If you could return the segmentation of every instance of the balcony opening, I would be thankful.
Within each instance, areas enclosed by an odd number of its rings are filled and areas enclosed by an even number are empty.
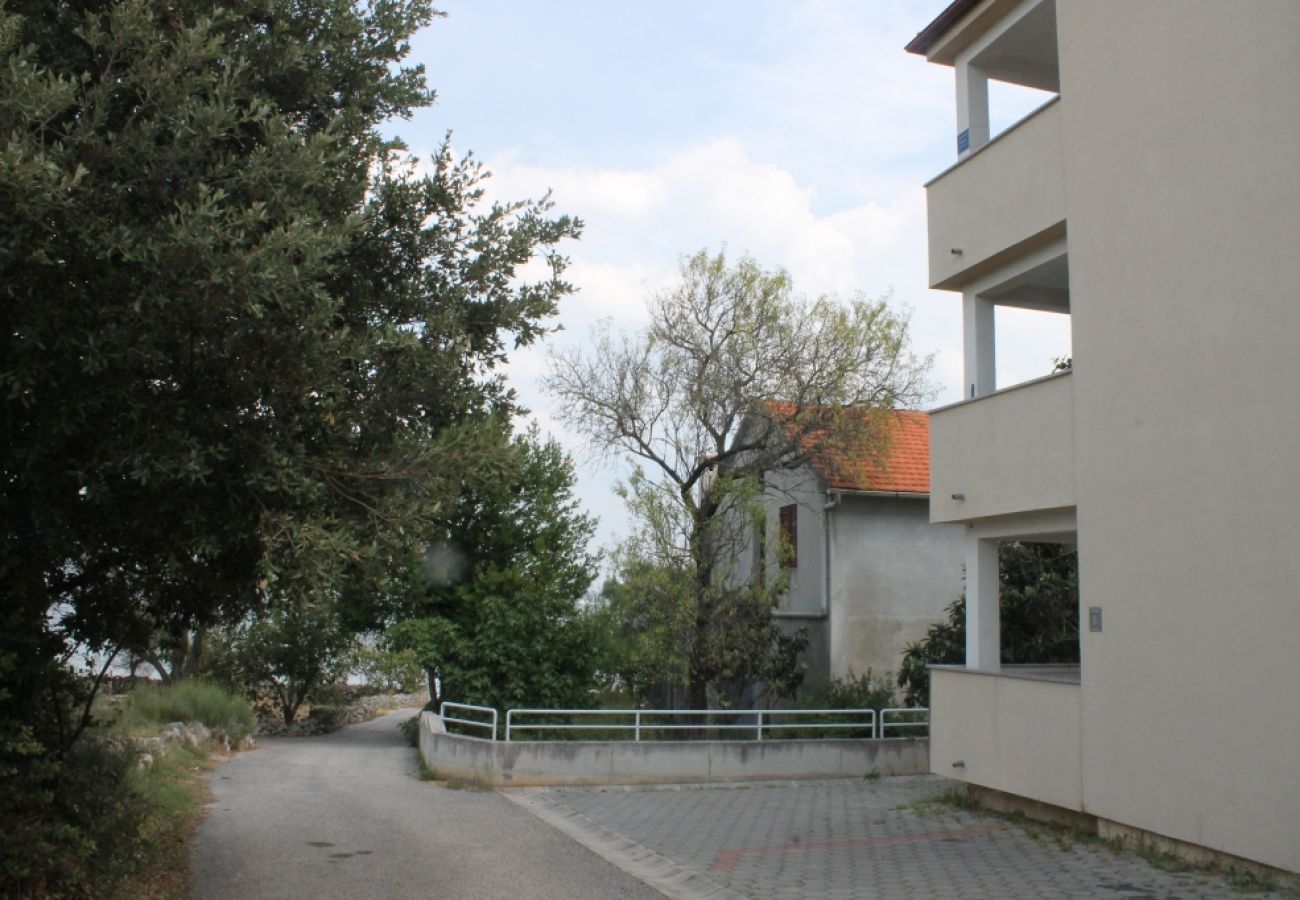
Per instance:
[[[998,271],[973,285],[964,294],[965,363],[967,384],[966,399],[973,399],[1069,369],[1072,365],[1069,271],[1068,258],[1063,240]]]
[[[1071,321],[1069,314],[1018,307],[999,305],[995,307],[996,355],[996,385],[1000,388],[1010,387],[1040,378],[1068,368],[1072,362]]]
[[[1080,679],[1080,651],[1078,569],[1074,533],[1027,534],[1013,539],[971,539],[966,560],[965,662],[968,669],[1025,677],[1077,683]]]
[[[958,132],[957,145],[959,159],[963,159],[988,143],[1003,131],[1058,94],[1060,89],[1055,0],[1024,0],[1005,17],[956,55],[952,62],[956,71]]]
[[[1022,540],[1000,542],[998,548],[1000,661],[1003,671],[1078,681],[1080,657],[1078,580],[1077,552],[1073,543]]]

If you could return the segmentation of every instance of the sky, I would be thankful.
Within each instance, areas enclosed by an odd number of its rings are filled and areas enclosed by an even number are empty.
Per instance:
[[[571,264],[566,276],[579,290],[560,305],[559,330],[539,345],[512,353],[507,375],[534,419],[572,454],[578,467],[577,497],[600,521],[594,546],[607,546],[630,528],[613,486],[626,468],[597,460],[589,445],[555,421],[556,404],[539,386],[548,347],[581,345],[595,323],[608,318],[616,330],[641,327],[647,294],[674,281],[680,258],[701,249],[753,256],[763,267],[788,269],[798,294],[889,297],[892,307],[910,315],[913,350],[934,355],[932,408],[961,399],[961,296],[928,289],[924,183],[956,161],[954,72],[903,51],[903,46],[947,5],[947,0],[710,0],[706,2],[619,0],[442,0],[443,17],[414,37],[410,61],[424,63],[437,103],[392,127],[416,156],[427,159],[449,131],[456,153],[472,152],[491,172],[488,197],[505,201],[552,195],[556,210],[584,220],[583,237],[560,248]],[[1054,358],[1070,354],[1068,318],[1050,314],[998,309],[998,384],[1007,385],[1049,373]],[[1043,103],[1047,94],[994,84],[989,102],[994,133]]]

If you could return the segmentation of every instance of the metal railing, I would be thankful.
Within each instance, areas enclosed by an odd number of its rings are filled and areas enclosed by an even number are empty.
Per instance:
[[[443,721],[490,730],[491,740],[496,741],[498,714],[494,708],[443,701],[440,706],[439,714]],[[492,718],[487,722],[448,716],[446,711],[450,709],[488,714]],[[507,713],[507,732],[509,719]]]
[[[885,739],[887,730],[892,729],[902,730],[920,728],[928,728],[929,723],[928,714],[930,709],[921,707],[910,707],[906,708],[885,708],[880,710],[876,738]],[[904,734],[897,737],[905,737],[908,735]]]
[[[507,711],[505,725],[505,742],[511,742],[514,732],[566,730],[632,732],[632,741],[641,741],[643,732],[720,730],[752,732],[756,740],[763,740],[765,733],[789,729],[815,729],[864,730],[868,739],[877,734],[876,711],[871,709],[723,710],[618,709],[614,710],[568,709],[512,709]],[[631,717],[632,721],[609,724],[536,723],[523,725],[515,720],[521,716],[612,717]],[[828,715],[863,717],[858,721],[816,722],[774,722],[773,717],[824,717]],[[661,722],[654,720],[669,717],[704,717],[747,718],[753,721],[725,723],[705,721],[697,723]]]

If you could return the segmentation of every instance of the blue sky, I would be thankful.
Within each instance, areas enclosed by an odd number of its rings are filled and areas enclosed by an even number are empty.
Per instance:
[[[801,293],[882,296],[911,314],[914,349],[934,355],[934,405],[957,400],[961,369],[960,297],[926,288],[925,182],[955,161],[953,71],[904,52],[902,46],[946,5],[947,0],[848,0],[791,3],[720,0],[705,2],[443,0],[446,14],[414,39],[411,58],[424,64],[438,104],[393,127],[416,155],[427,157],[448,130],[458,152],[472,151],[493,173],[488,192],[503,201],[552,193],[557,209],[585,220],[584,238],[564,248],[573,263],[568,276],[581,290],[560,309],[561,331],[546,343],[577,344],[602,317],[631,330],[639,326],[647,293],[674,280],[678,257],[705,248],[751,253],[764,266],[787,268]],[[610,489],[621,468],[597,465],[581,441],[554,422],[552,402],[536,385],[545,363],[545,345],[512,356],[510,378],[538,421],[574,454],[580,472],[579,497],[602,519],[597,542],[605,544],[627,531],[625,514]],[[1048,373],[1053,357],[1069,353],[1068,323],[1047,314],[998,311],[999,383],[1007,384]],[[994,87],[991,103],[994,131],[1025,114],[1046,97],[1022,89]]]

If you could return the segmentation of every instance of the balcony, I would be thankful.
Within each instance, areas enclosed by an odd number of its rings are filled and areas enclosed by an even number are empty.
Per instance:
[[[1071,374],[1067,371],[936,410],[931,415],[931,522],[966,522],[987,517],[1075,506],[1074,471],[1073,400]]]
[[[1081,687],[1076,679],[1037,677],[1031,674],[987,673],[956,667],[931,667],[931,770],[942,776],[1025,797],[1071,810],[1082,810],[1081,726]]]
[[[1008,261],[1061,238],[1065,233],[1065,203],[1060,102],[1056,97],[927,184],[930,284],[935,289],[956,290]]]

